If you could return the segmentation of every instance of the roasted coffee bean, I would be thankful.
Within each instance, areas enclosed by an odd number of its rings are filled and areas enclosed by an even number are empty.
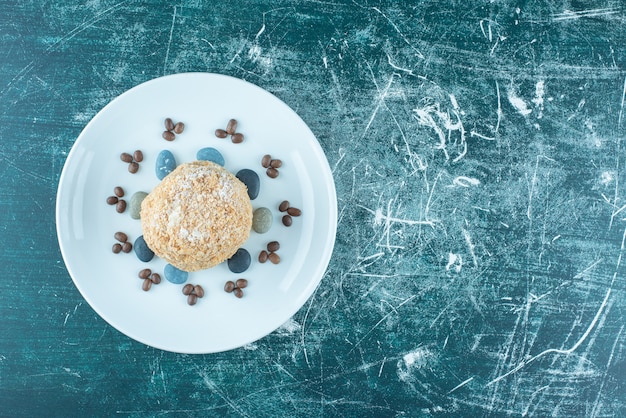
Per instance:
[[[186,284],[182,289],[182,293],[187,296],[191,294],[192,293],[194,289],[194,285],[190,284]]]
[[[167,140],[168,141],[172,141],[175,139],[175,135],[173,132],[169,131],[164,131],[162,134],[163,139]]]
[[[233,256],[227,260],[227,264],[230,271],[234,273],[241,273],[247,270],[251,263],[251,257],[248,251],[243,248],[239,248]]]
[[[119,241],[119,242],[124,243],[128,241],[128,236],[124,233],[119,231],[114,234],[114,238]]]
[[[290,215],[286,215],[282,217],[282,222],[285,226],[289,227],[291,226],[293,221],[291,216]]]
[[[261,163],[262,167],[267,168],[269,168],[271,160],[272,160],[271,155],[267,154],[265,155],[264,155],[261,161]]]
[[[251,201],[257,198],[259,193],[260,187],[260,181],[259,177],[255,171],[248,169],[242,169],[234,175],[246,186],[248,195]]]
[[[301,215],[301,210],[297,208],[293,207],[291,207],[287,209],[287,213],[292,216],[295,217],[297,217]]]
[[[270,163],[270,167],[274,168],[278,168],[282,167],[282,161],[279,159],[272,159]]]
[[[130,253],[132,250],[132,244],[129,242],[124,242],[122,245],[122,252],[126,253]]]
[[[244,135],[240,133],[236,133],[231,136],[231,142],[237,144],[243,142],[244,138]]]
[[[185,126],[183,122],[177,122],[174,127],[174,129],[173,129],[176,134],[180,134],[184,132]]]
[[[114,189],[114,192],[115,196],[119,197],[123,197],[125,194],[125,193],[122,187],[118,186],[117,185]]]
[[[279,173],[278,170],[272,167],[269,167],[266,171],[267,176],[271,178],[274,178],[278,177]]]
[[[231,281],[227,281],[224,286],[224,291],[228,293],[231,293],[236,287],[235,283]]]
[[[119,254],[122,250],[122,245],[119,243],[114,243],[112,247],[112,252],[116,254]]]
[[[154,273],[150,276],[150,280],[155,284],[160,284],[161,282],[161,277],[158,273]]]
[[[274,264],[279,264],[280,262],[280,257],[277,253],[271,252],[268,257],[271,263],[272,262]]]
[[[133,153],[133,157],[134,161],[138,162],[142,162],[144,157],[143,158],[143,154],[141,150],[137,150]]]
[[[108,205],[115,205],[118,201],[118,197],[116,196],[109,196],[106,201]]]
[[[143,270],[139,271],[138,276],[139,278],[144,279],[150,278],[152,271],[151,270],[146,268],[147,269],[141,269]]]
[[[222,139],[227,137],[229,133],[222,129],[216,129],[215,134],[215,136]]]
[[[133,160],[133,158],[131,154],[124,152],[120,154],[120,158],[123,162],[128,163],[132,162]]]
[[[268,252],[264,250],[262,250],[259,255],[258,260],[261,263],[265,263],[268,259]]]
[[[279,211],[284,212],[285,212],[289,209],[290,205],[289,201],[285,200],[281,202],[279,206]]]
[[[198,298],[202,298],[204,295],[204,290],[200,285],[197,285],[193,286],[193,292]]]
[[[198,297],[196,295],[192,293],[187,296],[187,301],[188,305],[192,306],[196,304],[197,302]]]
[[[120,198],[116,204],[116,211],[119,213],[123,213],[126,209],[126,201]]]
[[[231,135],[235,134],[237,126],[237,121],[234,119],[230,119],[226,127],[226,132]]]
[[[280,246],[280,245],[278,241],[273,241],[267,244],[267,248],[268,252],[275,252],[279,250]]]
[[[242,289],[238,288],[236,288],[233,290],[233,294],[238,298],[242,298],[243,297],[243,293]]]
[[[165,129],[168,131],[173,131],[175,126],[171,118],[166,118],[164,122]]]
[[[149,278],[147,278],[143,280],[142,286],[142,290],[147,291],[149,291],[153,283]]]
[[[128,171],[132,174],[133,174],[137,173],[139,169],[139,165],[137,162],[133,161],[134,162],[129,163],[128,167]]]
[[[246,279],[240,278],[235,282],[235,286],[240,289],[246,288],[248,284],[248,282]]]

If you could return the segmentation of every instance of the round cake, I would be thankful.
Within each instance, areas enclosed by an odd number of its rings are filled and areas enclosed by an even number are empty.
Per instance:
[[[249,237],[252,223],[252,206],[245,185],[231,173],[220,165],[207,161],[196,161],[182,164],[164,178],[142,202],[140,215],[144,239],[150,249],[158,256],[179,269],[190,272],[210,268],[230,258]]]

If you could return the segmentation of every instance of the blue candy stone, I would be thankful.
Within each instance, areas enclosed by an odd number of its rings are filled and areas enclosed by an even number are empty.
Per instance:
[[[260,181],[259,177],[255,171],[248,169],[243,169],[236,173],[236,177],[247,186],[249,198],[253,201],[258,196],[260,187]]]
[[[179,269],[170,264],[167,264],[164,269],[164,274],[166,279],[170,282],[174,284],[181,284],[187,281],[188,277],[188,272]]]
[[[159,180],[161,180],[167,176],[171,172],[176,168],[177,164],[173,154],[168,150],[162,150],[158,155],[156,161],[155,167],[156,171],[156,175]]]
[[[151,261],[154,256],[154,252],[149,248],[142,235],[135,240],[133,247],[137,257],[140,261],[147,262]]]
[[[241,247],[231,258],[227,260],[228,267],[232,273],[241,273],[247,270],[251,263],[251,257],[248,251]]]
[[[201,149],[197,151],[196,158],[198,160],[210,161],[220,165],[224,167],[225,161],[223,155],[216,149],[211,147],[207,147]]]

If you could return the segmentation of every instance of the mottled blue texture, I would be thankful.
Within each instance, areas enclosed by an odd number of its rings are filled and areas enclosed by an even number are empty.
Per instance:
[[[155,254],[148,246],[141,234],[135,241],[133,245],[134,252],[139,260],[143,262],[150,262],[153,258]]]
[[[164,271],[165,279],[174,284],[181,284],[185,283],[188,279],[189,273],[185,271],[181,270],[170,264],[166,264]]]
[[[230,271],[234,273],[242,273],[246,271],[250,267],[251,261],[251,257],[248,251],[243,248],[239,248],[236,253],[227,260],[227,264]]]
[[[4,245],[0,260],[0,416],[53,416],[418,417],[626,416],[626,237],[626,39],[624,2],[615,0],[563,1],[357,0],[313,1],[291,0],[4,1],[0,21],[2,56],[0,67],[0,228]],[[93,311],[72,282],[57,246],[54,215],[56,191],[63,163],[83,127],[100,109],[126,90],[154,77],[188,71],[216,72],[248,80],[273,93],[294,109],[315,133],[329,161],[337,188],[339,220],[334,255],[318,290],[277,332],[242,348],[212,355],[179,355],[150,348],[116,331]],[[198,282],[222,285],[234,275],[226,270],[202,274]],[[141,297],[158,297],[170,283],[163,283]],[[125,139],[125,126],[111,126],[112,135]],[[160,139],[161,120],[155,120],[155,141]],[[278,149],[258,150],[285,159]],[[250,280],[250,293],[264,284]]]
[[[210,147],[206,147],[197,151],[196,157],[198,161],[199,160],[211,161],[222,166],[225,164],[225,160],[222,154],[217,149]]]
[[[177,167],[176,159],[170,150],[162,150],[158,155],[155,164],[155,172],[158,179],[162,180]]]

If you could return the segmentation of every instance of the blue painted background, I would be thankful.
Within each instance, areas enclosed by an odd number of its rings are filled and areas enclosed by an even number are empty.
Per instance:
[[[46,1],[0,1],[0,228],[3,243],[0,258],[0,416],[242,416],[246,417],[545,416],[626,416],[626,312],[624,243],[626,235],[626,8],[622,1],[296,1]],[[270,336],[232,352],[197,356],[163,352],[132,341],[105,323],[80,296],[67,272],[58,249],[54,220],[55,193],[65,158],[82,128],[104,105],[129,88],[158,76],[189,71],[217,72],[245,79],[277,95],[303,117],[319,140],[333,170],[339,202],[338,236],[331,264],[317,292],[295,316]]]

